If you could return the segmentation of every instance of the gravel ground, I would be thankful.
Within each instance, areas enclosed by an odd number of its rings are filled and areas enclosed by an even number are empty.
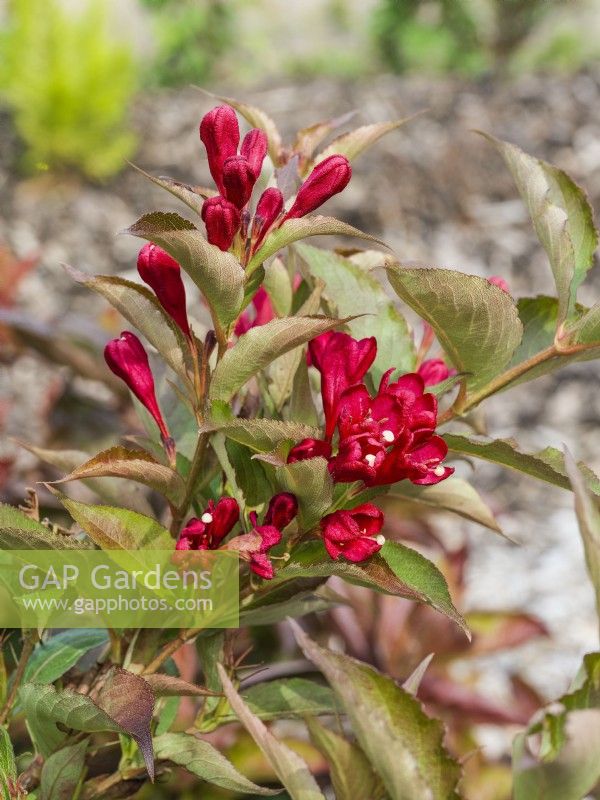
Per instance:
[[[422,114],[385,139],[357,162],[350,189],[330,203],[329,212],[388,241],[402,259],[443,265],[486,276],[498,273],[507,279],[515,296],[551,290],[550,274],[510,178],[499,158],[473,129],[487,130],[563,167],[584,185],[596,207],[600,199],[600,72],[567,79],[525,77],[515,83],[432,81],[382,77],[364,84],[342,85],[323,80],[293,87],[265,87],[244,98],[265,108],[278,122],[287,140],[300,126],[356,109],[358,123]],[[584,652],[597,646],[597,626],[569,493],[483,465],[473,479],[520,547],[511,546],[481,529],[447,519],[448,533],[461,532],[473,541],[474,553],[470,571],[468,601],[475,608],[526,608],[540,615],[555,636],[546,643],[527,646],[509,657],[511,666],[518,666],[549,696],[563,690]],[[129,169],[105,187],[45,177],[16,181],[9,167],[17,146],[6,123],[0,127],[0,194],[2,198],[0,236],[18,255],[41,253],[40,267],[21,284],[19,303],[37,322],[51,325],[80,320],[103,307],[94,298],[73,289],[59,265],[63,261],[91,273],[115,273],[132,269],[138,242],[114,235],[144,212],[156,208],[178,208],[177,202]],[[490,401],[486,418],[491,435],[513,436],[532,449],[567,443],[576,455],[600,470],[598,366],[580,364]],[[149,171],[203,184],[209,176],[197,135],[197,123],[211,103],[195,89],[142,98],[133,112],[135,124],[143,134],[136,163]],[[45,390],[30,393],[32,374],[40,387],[51,387],[63,374],[28,355],[0,368],[0,407],[5,404],[5,433],[42,443],[51,434],[43,420]],[[593,272],[581,299],[587,303],[600,295],[600,275]],[[28,456],[18,455],[16,481],[32,466]],[[15,453],[6,439],[0,445],[0,456]],[[232,87],[221,87],[225,93],[236,94]]]

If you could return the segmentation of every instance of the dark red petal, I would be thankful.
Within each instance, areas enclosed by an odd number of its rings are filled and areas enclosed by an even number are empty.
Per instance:
[[[234,110],[230,106],[222,105],[213,109],[203,117],[200,126],[200,137],[206,148],[210,172],[220,192],[223,193],[222,169],[224,161],[237,153],[240,138],[238,121]]]
[[[175,322],[186,336],[191,337],[186,308],[186,295],[179,264],[168,254],[154,243],[147,243],[141,249],[138,255],[137,266],[140,276],[154,291],[157,298],[164,309]]]
[[[261,129],[252,129],[246,135],[243,140],[240,151],[241,155],[245,157],[254,173],[257,177],[260,175],[264,159],[267,153],[268,145],[267,135]]]
[[[298,511],[298,503],[295,495],[288,492],[284,492],[276,495],[271,498],[264,520],[264,524],[268,526],[271,525],[280,531],[284,530],[296,516]]]
[[[300,188],[293,204],[285,219],[302,217],[319,207],[330,198],[344,189],[350,180],[352,172],[350,164],[343,155],[332,155],[317,164]]]
[[[253,170],[247,159],[241,155],[238,155],[227,158],[223,165],[223,184],[225,197],[239,209],[242,210],[246,205],[251,197],[252,191],[257,179],[257,175]]]
[[[240,227],[241,223],[240,213],[236,206],[219,195],[206,199],[203,204],[201,215],[206,227],[208,241],[225,252],[230,248],[234,238]]]

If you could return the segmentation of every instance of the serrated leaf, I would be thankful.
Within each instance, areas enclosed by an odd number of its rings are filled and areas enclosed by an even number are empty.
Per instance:
[[[444,438],[451,452],[480,458],[509,468],[565,489],[570,489],[570,483],[566,472],[562,453],[554,448],[549,447],[540,452],[531,454],[522,451],[514,440],[496,440],[485,437],[466,436],[455,434],[444,434]],[[600,480],[585,464],[579,463],[588,487],[595,495],[600,495]]]
[[[574,343],[579,344],[587,344],[600,343],[600,303],[596,303],[593,307],[586,311],[576,324],[576,334],[574,338]]]
[[[585,481],[582,473],[571,454],[565,449],[565,468],[575,496],[575,508],[579,527],[584,546],[587,568],[595,593],[597,614],[600,621],[600,509],[597,501],[592,495]]]
[[[537,235],[549,258],[559,297],[559,323],[565,320],[574,305],[578,288],[592,264],[592,257],[598,243],[598,236],[594,226],[593,212],[585,194],[565,172],[550,164],[527,154],[514,145],[483,134],[499,151],[506,163],[529,212]]]
[[[267,476],[262,464],[253,459],[252,450],[230,439],[225,441],[225,447],[230,465],[235,472],[236,482],[243,494],[246,507],[256,507],[262,504],[272,493],[272,485]]]
[[[307,716],[334,715],[340,713],[340,706],[332,690],[321,683],[303,678],[283,678],[261,683],[246,689],[240,690],[240,695],[250,712],[263,721],[271,721],[284,718],[303,718]],[[220,719],[222,723],[234,721],[237,717],[231,712]]]
[[[452,604],[446,581],[434,564],[415,550],[394,542],[386,542],[380,553],[361,563],[354,563],[343,560],[332,560],[328,555],[321,541],[304,542],[292,551],[291,558],[285,567],[278,570],[267,588],[271,591],[282,583],[300,578],[326,578],[336,575],[351,583],[430,605],[453,620],[467,633],[467,628],[464,620]]]
[[[344,598],[338,596],[326,586],[321,586],[314,591],[310,590],[297,593],[292,597],[281,602],[275,602],[264,605],[251,606],[240,611],[240,624],[244,626],[253,626],[272,625],[289,617],[298,618],[313,613],[330,610],[337,605],[345,602]]]
[[[451,477],[436,485],[428,486],[420,486],[404,481],[393,485],[387,496],[425,505],[436,510],[453,512],[467,519],[478,523],[498,533],[502,532],[490,509],[472,485],[462,479]]]
[[[238,342],[224,354],[214,371],[210,387],[210,396],[212,400],[228,400],[254,375],[267,366],[278,357],[315,337],[344,323],[346,321],[320,316],[311,316],[301,317],[292,317],[276,319],[259,327],[253,328],[239,338]]]
[[[196,696],[214,696],[215,693],[203,687],[198,686],[180,678],[175,676],[159,673],[144,676],[144,680],[148,683],[153,692],[156,697],[178,697],[187,696],[191,697]]]
[[[292,800],[325,800],[315,780],[306,764],[297,754],[275,738],[257,716],[253,714],[236,691],[224,668],[219,664],[218,669],[225,693],[233,709],[256,743],[260,748],[289,794]]]
[[[8,731],[4,726],[0,725],[0,794],[1,800],[12,800],[8,787],[8,779],[15,781],[17,777],[17,771],[15,757],[10,737]]]
[[[331,119],[319,122],[298,131],[295,142],[291,149],[293,153],[297,154],[305,161],[311,158],[316,147],[334,130],[346,124],[355,116],[356,112],[353,111]],[[310,163],[308,160],[306,168],[302,170],[304,174],[310,169]]]
[[[307,725],[311,740],[329,762],[330,770],[330,776],[336,800],[384,800],[385,793],[380,780],[373,770],[367,758],[360,748],[324,726],[315,719],[308,718]]]
[[[166,176],[153,176],[132,163],[133,168],[156,185],[164,189],[183,202],[196,213],[200,216],[205,197],[211,195],[196,190],[196,188]],[[216,194],[216,191],[211,193]]]
[[[115,479],[95,479],[91,478],[83,481],[100,499],[110,504],[120,505],[133,511],[148,515],[154,512],[141,486],[131,481],[124,481]],[[64,473],[69,473],[91,458],[90,454],[84,451],[74,450],[55,450],[37,447],[28,443],[19,441],[19,445],[35,455],[43,462],[49,464]]]
[[[328,467],[326,459],[318,457],[279,466],[275,470],[275,479],[281,490],[293,493],[297,497],[299,508],[299,523],[305,531],[309,529],[318,522],[331,505],[333,497],[333,482]]]
[[[279,795],[279,790],[271,790],[258,786],[237,771],[235,767],[217,750],[207,742],[185,733],[167,733],[154,739],[154,748],[157,761],[167,761],[184,767],[187,771],[203,780],[233,792],[265,796]]]
[[[194,225],[176,214],[156,212],[145,215],[124,232],[154,242],[169,253],[191,277],[224,325],[228,325],[238,314],[243,300],[245,272],[234,256],[209,243]]]
[[[78,524],[98,546],[105,550],[117,549],[130,550],[144,549],[172,550],[175,545],[169,532],[153,519],[129,510],[109,506],[84,504],[66,496],[53,487],[49,486],[50,491],[56,496]]]
[[[43,525],[12,506],[0,504],[0,546],[5,549],[81,549],[87,547],[87,545],[74,539],[73,537],[53,532],[50,528]]]
[[[108,635],[105,630],[97,629],[74,629],[64,631],[51,636],[48,640],[37,645],[27,664],[23,679],[25,683],[36,683],[40,684],[53,683],[70,669],[89,651],[104,644],[108,641]]]
[[[46,760],[42,768],[39,795],[39,800],[76,800],[79,794],[77,790],[83,778],[85,769],[85,757],[89,741],[85,740],[77,744],[64,748],[53,754]]]
[[[144,286],[116,276],[90,276],[68,267],[67,272],[75,281],[100,294],[130,322],[154,346],[177,375],[189,385],[189,375],[193,373],[192,359],[187,339],[176,324],[164,310],[152,292]]]
[[[166,497],[170,502],[176,506],[180,505],[185,494],[185,485],[181,476],[170,467],[160,463],[149,453],[143,450],[133,450],[121,446],[117,446],[101,452],[75,469],[62,479],[52,482],[56,484],[89,478],[116,477],[130,479],[148,486]]]
[[[341,135],[333,140],[314,160],[315,165],[332,155],[337,154],[343,155],[351,161],[374,144],[386,134],[398,128],[411,118],[404,119],[362,126],[352,131]]]
[[[330,304],[332,313],[342,316],[364,315],[350,321],[348,327],[351,334],[359,339],[375,335],[378,344],[377,357],[371,369],[376,386],[385,371],[392,367],[398,368],[402,373],[411,372],[415,367],[416,356],[414,342],[406,321],[392,304],[383,287],[373,275],[351,260],[340,256],[336,253],[300,243],[296,248],[312,273],[327,284],[322,295]],[[382,266],[385,257],[381,254]]]
[[[230,439],[246,446],[258,452],[269,452],[288,440],[295,442],[308,437],[317,437],[321,434],[317,429],[297,423],[278,420],[262,419],[235,419],[230,422],[213,426],[209,424],[201,430],[220,432]]]
[[[223,102],[231,106],[242,115],[253,128],[258,128],[264,131],[267,136],[268,142],[268,151],[273,163],[277,166],[280,160],[280,156],[282,149],[282,140],[276,125],[269,115],[260,109],[252,105],[244,103],[232,98],[215,95],[205,92],[210,96]]]
[[[443,746],[444,731],[442,723],[427,716],[417,700],[398,686],[393,680],[369,666],[344,655],[323,649],[310,639],[295,622],[290,621],[298,643],[305,654],[324,674],[345,710],[361,748],[381,778],[392,800],[459,800],[457,785],[461,775],[460,767],[450,756]]]
[[[473,389],[483,387],[506,367],[521,339],[522,330],[516,306],[509,295],[483,278],[447,269],[423,267],[414,269],[389,262],[386,267],[390,282],[398,295],[422,318],[432,326],[442,346],[458,372],[471,373],[466,382]]]
[[[250,261],[246,269],[247,274],[251,274],[268,258],[280,250],[294,242],[313,236],[322,235],[334,235],[354,237],[374,242],[386,247],[385,243],[378,239],[357,229],[350,225],[334,218],[318,215],[299,218],[288,219],[278,228],[268,235],[264,243]]]

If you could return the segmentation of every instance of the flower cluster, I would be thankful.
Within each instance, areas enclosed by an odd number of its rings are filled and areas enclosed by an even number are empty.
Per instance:
[[[267,137],[261,129],[251,129],[240,144],[240,134],[238,120],[234,109],[226,104],[215,108],[203,117],[200,126],[200,137],[206,149],[209,167],[219,193],[206,199],[203,205],[201,215],[206,227],[208,241],[225,251],[231,247],[238,232],[243,242],[249,236],[249,253],[256,251],[269,231],[280,225],[286,220],[305,216],[321,206],[328,199],[345,188],[351,178],[351,166],[343,155],[332,155],[317,164],[300,188],[290,209],[284,213],[284,197],[278,188],[268,187],[258,199],[253,219],[249,209],[250,199],[261,172],[268,147]]]
[[[259,524],[256,512],[251,512],[249,517],[252,528],[250,534],[230,541],[226,547],[238,550],[240,556],[248,560],[252,572],[265,579],[272,579],[275,571],[268,552],[282,541],[282,532],[297,516],[298,506],[296,498],[293,494],[284,492],[272,497],[262,523]],[[216,503],[211,500],[201,517],[190,519],[180,533],[176,546],[177,551],[218,550],[239,521],[240,513],[239,506],[235,498],[223,497]],[[241,540],[245,540],[244,546],[235,547]]]

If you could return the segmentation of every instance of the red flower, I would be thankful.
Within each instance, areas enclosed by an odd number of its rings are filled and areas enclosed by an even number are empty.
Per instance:
[[[344,189],[350,181],[352,171],[348,159],[342,155],[335,154],[328,157],[316,165],[308,177],[301,186],[298,192],[294,203],[286,215],[285,219],[297,218],[302,217],[318,208],[330,198]]]
[[[280,493],[272,497],[262,525],[258,525],[257,515],[254,511],[249,515],[253,528],[252,532],[259,535],[261,543],[258,549],[250,555],[250,569],[260,577],[268,580],[274,577],[274,569],[268,554],[269,550],[281,542],[282,536],[281,532],[296,516],[298,509],[296,497],[290,493]]]
[[[208,241],[225,252],[230,248],[234,238],[241,225],[241,218],[239,210],[235,205],[219,195],[204,200],[201,216],[206,225],[207,237]]]
[[[338,560],[341,555],[351,562],[362,562],[379,551],[385,542],[384,537],[380,534],[384,521],[384,515],[382,511],[371,503],[366,503],[349,510],[337,511],[324,517],[320,524],[321,532],[325,546],[331,558]]]
[[[424,361],[417,371],[420,377],[423,379],[425,386],[433,386],[445,380],[452,375],[456,374],[456,370],[449,368],[443,359],[437,358],[432,358]]]
[[[321,373],[321,391],[326,422],[325,439],[330,440],[333,434],[337,420],[340,397],[346,389],[362,380],[375,358],[377,350],[377,344],[374,336],[357,341],[347,334],[338,332],[327,332],[313,339],[309,344],[309,351],[311,362]]]
[[[252,319],[248,310],[244,311],[239,317],[234,329],[235,335],[239,337],[252,328],[265,324],[275,318],[275,313],[270,298],[265,289],[261,286],[252,299],[252,303],[255,309],[255,315]]]
[[[176,550],[214,550],[218,548],[223,540],[230,532],[239,520],[239,506],[235,499],[228,497],[223,497],[216,503],[210,499],[207,509],[200,518],[192,518],[182,530],[176,544]]]
[[[146,352],[139,338],[131,332],[125,331],[117,338],[107,343],[104,352],[105,360],[111,371],[124,381],[128,387],[149,412],[157,423],[164,441],[170,440],[170,434],[163,418],[156,398],[154,381]]]
[[[246,205],[251,197],[252,191],[258,177],[245,157],[241,155],[235,155],[226,159],[223,165],[223,180],[225,197],[239,209],[242,210]]]
[[[221,194],[224,194],[223,175],[223,164],[226,159],[237,154],[240,136],[237,117],[233,108],[227,105],[222,105],[213,109],[203,117],[200,126],[200,137],[206,149],[210,172]]]
[[[147,243],[141,249],[138,255],[137,264],[138,271],[142,280],[152,288],[161,305],[189,339],[191,335],[186,310],[186,295],[179,264],[161,248],[152,243]]]
[[[268,142],[266,134],[261,129],[252,129],[245,136],[240,149],[240,153],[247,161],[257,179],[260,175],[264,159],[266,157],[268,146]]]
[[[331,455],[332,450],[330,442],[325,441],[318,439],[308,438],[303,440],[292,448],[288,454],[287,463],[291,463],[316,457],[323,457],[328,459]]]
[[[487,279],[489,283],[498,287],[510,295],[510,289],[508,284],[504,278],[497,276],[493,276]]]
[[[441,463],[447,454],[448,448],[444,440],[436,434],[422,439],[418,436],[413,436],[387,452],[374,477],[366,482],[370,486],[391,484],[404,479],[409,479],[413,484],[426,485],[437,484],[454,473],[454,468],[443,466]]]

